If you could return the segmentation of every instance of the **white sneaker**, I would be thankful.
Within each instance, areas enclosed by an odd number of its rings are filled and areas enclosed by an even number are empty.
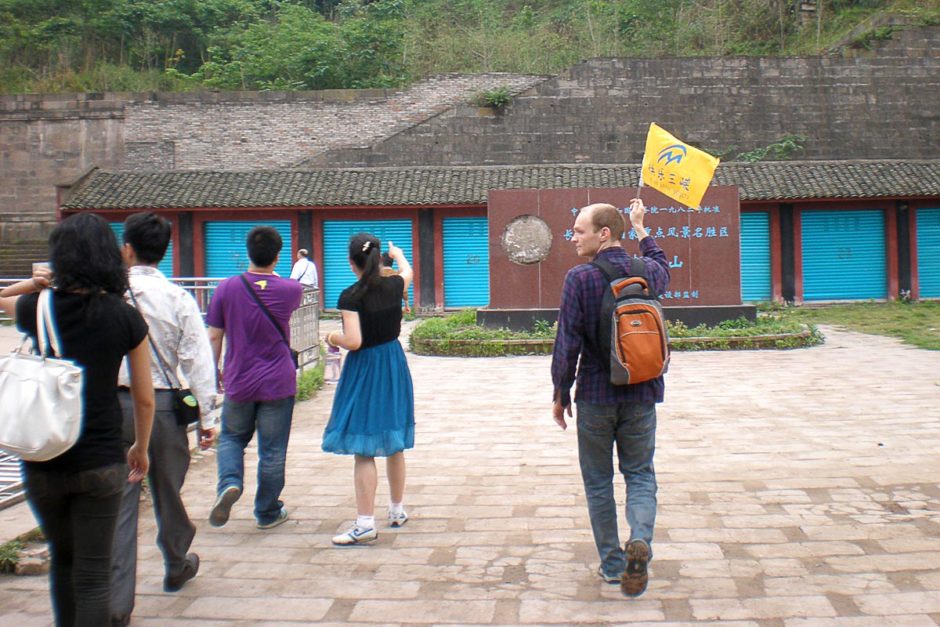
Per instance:
[[[354,524],[349,530],[332,538],[332,544],[342,546],[371,543],[377,539],[377,532],[375,528],[363,528]]]
[[[390,527],[400,527],[404,525],[408,520],[408,514],[403,510],[397,513],[388,512],[388,521]]]

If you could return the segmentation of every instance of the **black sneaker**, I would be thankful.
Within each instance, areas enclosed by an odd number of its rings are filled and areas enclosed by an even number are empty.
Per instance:
[[[200,561],[198,555],[194,553],[188,553],[185,558],[182,570],[178,574],[166,576],[164,580],[164,592],[177,592],[184,586],[186,582],[195,577],[198,572]]]
[[[220,527],[225,525],[229,518],[231,509],[234,504],[241,496],[241,489],[235,486],[229,486],[219,495],[210,513],[209,520],[211,526]]]
[[[621,580],[621,575],[609,575],[604,572],[602,566],[599,566],[597,571],[598,576],[607,584],[616,585],[620,584]]]
[[[650,557],[650,547],[644,540],[635,540],[628,543],[625,547],[625,551],[627,559],[627,565],[622,575],[620,584],[623,595],[630,597],[638,597],[645,592],[648,582],[648,564]]]

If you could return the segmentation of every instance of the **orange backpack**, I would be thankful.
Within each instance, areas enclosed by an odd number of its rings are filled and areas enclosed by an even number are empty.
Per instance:
[[[602,352],[609,347],[610,358],[609,363],[611,384],[619,386],[635,384],[657,378],[667,371],[670,357],[668,334],[661,305],[656,295],[650,291],[645,272],[646,264],[641,258],[632,257],[629,274],[625,274],[604,259],[598,259],[591,263],[602,272],[610,287],[602,301],[597,345]]]

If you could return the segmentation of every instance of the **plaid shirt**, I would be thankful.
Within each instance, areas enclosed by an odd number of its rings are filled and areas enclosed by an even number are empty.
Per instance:
[[[599,269],[589,264],[581,264],[569,270],[564,280],[551,368],[552,379],[555,389],[555,399],[560,399],[564,407],[570,404],[570,387],[575,381],[575,372],[577,367],[576,400],[601,405],[611,405],[626,401],[639,402],[662,402],[664,395],[663,377],[629,386],[615,386],[611,384],[609,371],[603,364],[609,359],[606,349],[601,356],[590,344],[590,338],[596,337],[602,298],[609,285]],[[665,254],[650,235],[639,242],[650,288],[655,294],[662,294],[667,288],[670,277],[669,267]],[[611,247],[597,254],[628,274],[631,257],[622,247]]]

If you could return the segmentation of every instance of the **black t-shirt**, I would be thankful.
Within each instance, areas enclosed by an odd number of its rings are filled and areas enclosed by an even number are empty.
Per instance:
[[[376,285],[365,287],[359,282],[347,288],[341,293],[338,303],[339,310],[354,311],[359,314],[362,338],[361,349],[379,345],[398,338],[401,330],[402,308],[402,301],[404,290],[404,279],[400,276],[395,275],[380,278]]]
[[[119,297],[111,294],[91,296],[71,293],[55,292],[53,299],[53,312],[63,357],[74,361],[85,369],[82,396],[84,412],[82,430],[78,441],[70,450],[46,462],[24,462],[35,468],[77,472],[126,461],[121,440],[122,415],[117,398],[117,378],[122,358],[147,336],[147,326],[140,314]],[[17,325],[20,330],[36,339],[36,311],[38,294],[29,294],[19,298],[16,304]]]

